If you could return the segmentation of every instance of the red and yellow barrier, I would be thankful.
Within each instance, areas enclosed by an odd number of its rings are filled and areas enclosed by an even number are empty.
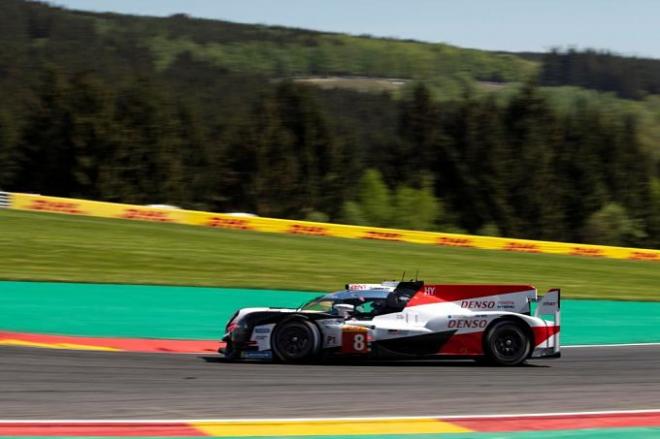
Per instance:
[[[255,217],[240,217],[224,214],[113,203],[35,195],[31,194],[14,193],[10,195],[9,208],[21,210],[62,213],[66,214],[183,224],[216,228],[302,235],[335,237],[413,243],[455,247],[510,251],[514,252],[559,254],[603,258],[660,261],[660,251],[656,250],[529,240],[444,233],[357,226]]]

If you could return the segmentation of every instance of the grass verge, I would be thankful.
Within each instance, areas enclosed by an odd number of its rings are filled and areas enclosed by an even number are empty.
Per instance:
[[[634,261],[440,247],[413,244],[259,233],[246,231],[216,230],[189,226],[3,210],[0,214],[0,279],[215,286],[305,290],[334,290],[347,281],[377,281],[400,277],[403,270],[414,274],[418,269],[421,278],[434,283],[468,282],[481,283],[532,283],[541,290],[560,286],[566,297],[635,300],[660,300],[660,265],[656,262]]]

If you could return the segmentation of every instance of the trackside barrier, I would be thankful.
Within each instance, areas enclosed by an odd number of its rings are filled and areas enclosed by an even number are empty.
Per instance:
[[[660,261],[660,250],[630,248],[504,238],[382,228],[323,223],[256,217],[240,217],[224,214],[123,204],[17,193],[13,193],[8,196],[9,208],[27,211],[52,212],[66,214],[183,224],[215,228],[301,235],[320,236],[400,242],[404,242],[442,246],[496,250],[515,252],[557,254],[603,258]]]
[[[6,192],[1,192],[0,190],[0,208],[9,208],[10,206],[10,194]]]

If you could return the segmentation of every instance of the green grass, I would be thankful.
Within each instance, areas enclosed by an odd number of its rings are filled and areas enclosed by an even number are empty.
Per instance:
[[[378,281],[400,277],[404,269],[410,275],[419,269],[420,277],[430,282],[532,283],[542,290],[560,286],[566,297],[642,300],[660,300],[660,265],[656,262],[630,261],[550,255],[539,255],[385,242],[258,233],[254,232],[206,229],[199,227],[2,210],[0,214],[0,279],[217,286],[304,290],[334,290],[347,281]]]

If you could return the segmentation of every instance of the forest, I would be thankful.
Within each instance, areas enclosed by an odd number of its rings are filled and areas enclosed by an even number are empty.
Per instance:
[[[195,209],[250,212],[265,216],[553,240],[660,248],[660,181],[658,121],[656,60],[633,59],[600,52],[555,51],[535,57],[467,50],[445,45],[195,19],[184,15],[156,18],[70,11],[35,2],[7,0],[0,5],[0,189],[140,204],[165,203]],[[342,88],[324,89],[298,82],[299,77],[331,75],[406,79],[398,91],[364,92]],[[487,92],[481,84],[500,84]]]

